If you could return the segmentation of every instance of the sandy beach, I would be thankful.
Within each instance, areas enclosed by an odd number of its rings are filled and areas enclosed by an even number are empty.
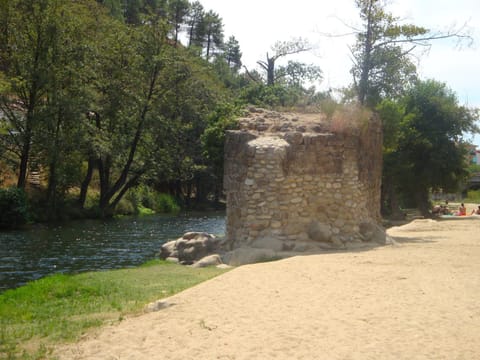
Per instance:
[[[165,300],[168,306],[161,310],[126,319],[118,324],[95,331],[78,343],[57,348],[55,355],[62,359],[421,359],[480,359],[480,216],[448,220],[416,220],[406,225],[389,229],[388,234],[396,241],[392,244],[363,250],[325,253],[239,267],[225,274]]]

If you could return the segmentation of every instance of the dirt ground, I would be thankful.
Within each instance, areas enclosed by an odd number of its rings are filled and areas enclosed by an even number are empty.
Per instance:
[[[104,328],[75,344],[57,348],[55,355],[62,359],[407,359],[480,359],[480,215],[446,220],[416,220],[406,225],[389,229],[388,233],[395,240],[393,244],[360,251],[337,252],[295,257],[279,261],[242,266],[216,278],[167,299],[163,310],[127,319],[116,325]]]

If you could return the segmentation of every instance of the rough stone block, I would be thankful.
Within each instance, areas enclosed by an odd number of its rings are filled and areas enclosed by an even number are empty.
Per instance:
[[[318,221],[313,220],[308,226],[307,232],[310,239],[317,242],[330,242],[332,238],[332,231],[330,225],[326,224],[323,224]]]

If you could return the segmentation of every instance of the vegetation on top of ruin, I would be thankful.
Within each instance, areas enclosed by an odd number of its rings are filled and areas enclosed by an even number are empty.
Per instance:
[[[314,109],[307,110],[305,109],[292,109],[289,111],[279,111],[251,106],[247,108],[238,120],[238,130],[244,130],[266,134],[271,133],[302,132],[325,133],[357,133],[361,130],[366,128],[373,115],[372,111],[357,104],[344,104],[336,103],[333,112],[329,109],[325,110],[321,104]]]

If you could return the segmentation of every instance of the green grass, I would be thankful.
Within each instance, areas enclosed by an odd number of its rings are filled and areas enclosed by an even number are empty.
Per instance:
[[[467,192],[467,196],[464,200],[464,202],[475,203],[479,203],[480,205],[480,190],[470,190]]]
[[[151,209],[145,207],[141,205],[139,205],[137,209],[139,217],[140,216],[145,216],[154,215],[155,213],[155,211]]]
[[[7,291],[0,295],[0,359],[41,359],[48,358],[49,348],[56,343],[76,340],[89,329],[113,322],[121,321],[125,316],[141,312],[146,303],[169,296],[222,273],[226,271],[214,268],[196,269],[162,261],[152,261],[138,268],[100,272],[93,272],[76,275],[55,275],[30,283],[23,287]]]

